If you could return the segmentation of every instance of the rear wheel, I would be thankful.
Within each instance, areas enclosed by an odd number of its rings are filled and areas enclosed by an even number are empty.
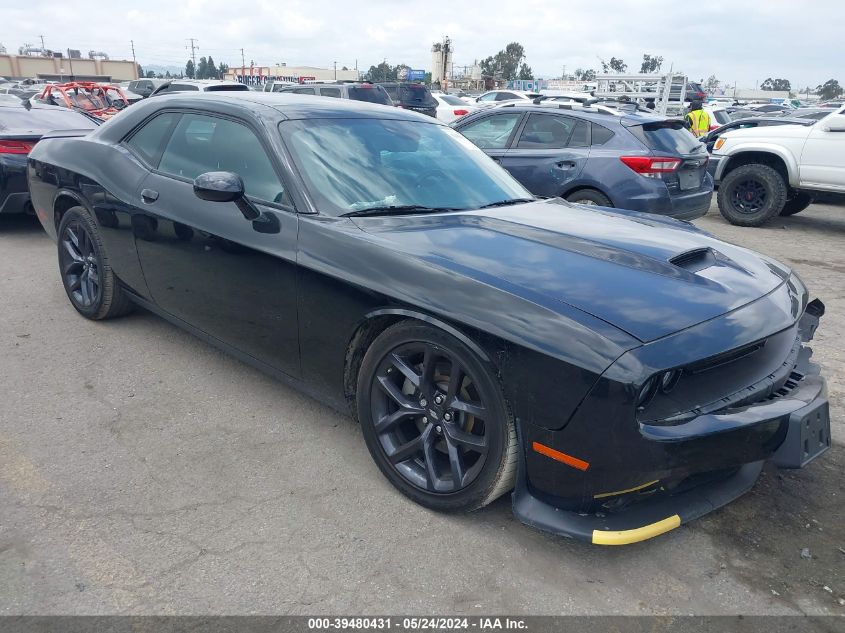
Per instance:
[[[803,192],[797,192],[792,198],[788,199],[780,213],[781,216],[790,216],[799,213],[804,210],[814,202],[814,198],[810,194]]]
[[[609,207],[613,207],[613,206],[609,198],[597,190],[591,189],[583,189],[570,194],[566,198],[567,201],[574,203],[586,205],[591,205]]]
[[[749,164],[738,167],[721,180],[717,199],[720,212],[732,225],[753,227],[760,226],[780,213],[786,203],[787,187],[782,176],[774,168],[761,164]]]
[[[371,455],[387,479],[405,495],[422,505],[441,511],[471,510],[487,504],[512,488],[516,472],[517,452],[515,427],[493,373],[468,347],[451,335],[426,324],[407,321],[392,326],[375,339],[365,355],[358,377],[356,406],[364,437]]]
[[[58,228],[58,257],[62,283],[73,307],[86,318],[98,320],[119,316],[130,311],[132,306],[126,294],[121,287],[111,268],[96,224],[82,207],[73,207],[64,214]]]

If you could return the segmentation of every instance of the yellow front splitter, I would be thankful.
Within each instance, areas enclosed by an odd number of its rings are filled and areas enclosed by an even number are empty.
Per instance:
[[[638,542],[652,538],[676,528],[681,525],[681,520],[680,516],[676,514],[659,521],[637,528],[627,530],[613,531],[593,530],[592,535],[592,543],[600,545],[624,545]]]

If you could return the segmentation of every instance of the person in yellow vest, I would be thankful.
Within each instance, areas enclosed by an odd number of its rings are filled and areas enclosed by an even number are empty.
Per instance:
[[[701,137],[708,133],[710,126],[710,117],[708,113],[702,109],[702,102],[697,100],[691,103],[689,111],[686,116],[686,123],[692,133],[697,137]]]

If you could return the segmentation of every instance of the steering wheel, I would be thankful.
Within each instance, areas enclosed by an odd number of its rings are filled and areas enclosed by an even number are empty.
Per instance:
[[[417,189],[422,189],[425,183],[429,180],[438,176],[446,177],[445,172],[441,169],[432,169],[425,172],[418,177],[413,185]]]

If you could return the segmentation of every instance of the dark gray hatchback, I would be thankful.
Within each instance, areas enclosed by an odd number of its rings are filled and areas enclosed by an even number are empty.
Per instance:
[[[573,202],[659,214],[687,220],[702,216],[708,211],[713,193],[713,179],[707,172],[708,155],[704,146],[679,121],[636,113],[621,115],[607,114],[595,109],[530,105],[482,110],[459,119],[453,126],[505,168],[536,196],[561,197]]]

